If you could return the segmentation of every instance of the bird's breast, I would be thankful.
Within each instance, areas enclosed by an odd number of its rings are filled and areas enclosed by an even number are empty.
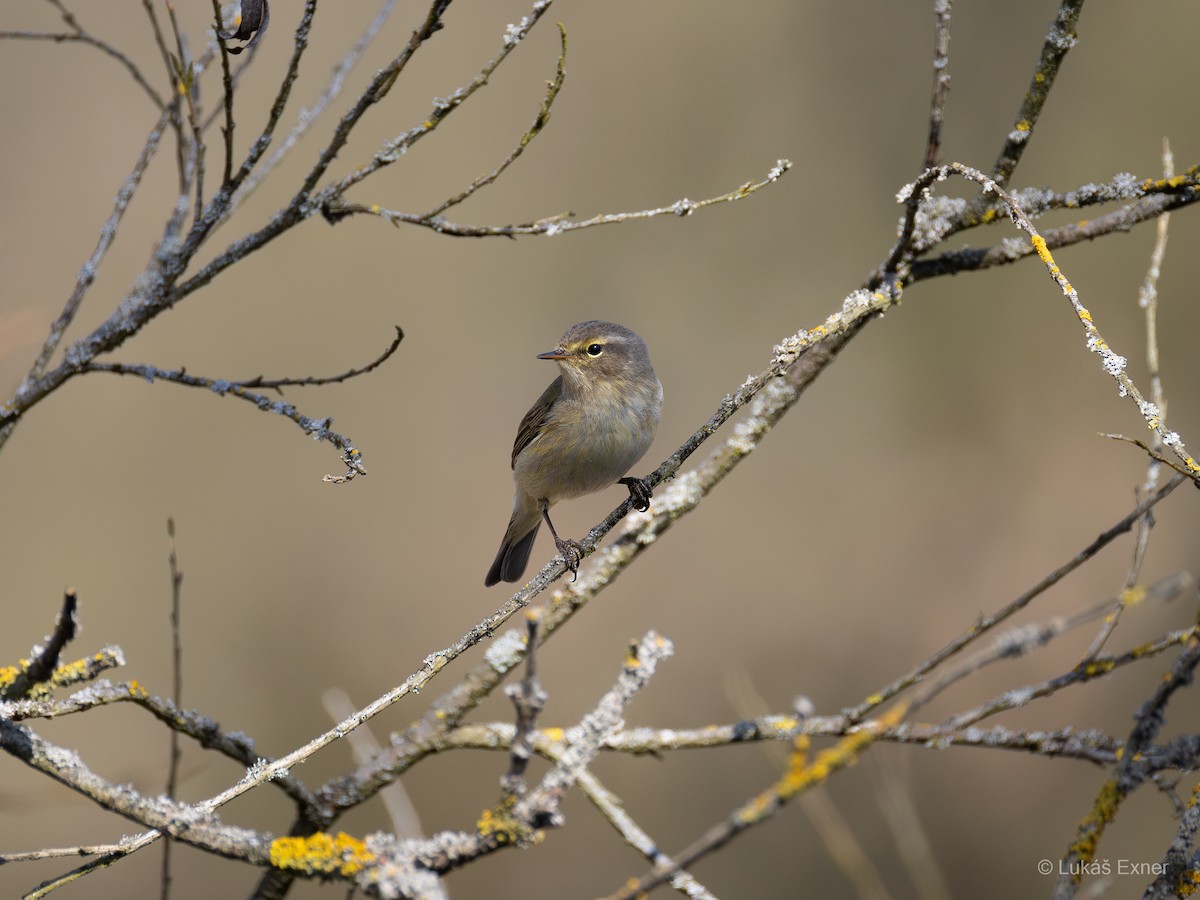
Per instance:
[[[514,464],[514,479],[518,487],[527,494],[554,502],[598,491],[613,484],[641,459],[653,441],[660,415],[661,386],[646,390],[618,392],[605,385],[597,384],[581,396],[560,398],[537,437],[521,452]]]

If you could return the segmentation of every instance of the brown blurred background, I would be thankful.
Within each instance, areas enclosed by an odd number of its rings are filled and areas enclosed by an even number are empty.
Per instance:
[[[574,322],[601,317],[630,325],[647,340],[668,397],[658,440],[640,469],[655,467],[789,334],[822,321],[888,252],[899,213],[893,197],[922,161],[931,73],[930,3],[589,3],[561,0],[488,87],[392,168],[353,192],[349,199],[420,213],[498,164],[533,119],[556,61],[556,20],[569,29],[568,78],[548,128],[501,181],[452,214],[457,221],[494,223],[640,209],[721,194],[791,157],[794,171],[758,196],[697,214],[540,239],[458,240],[361,217],[331,227],[315,219],[243,262],[146,329],[113,357],[224,378],[334,374],[375,357],[401,324],[408,336],[396,357],[366,379],[286,394],[307,415],[328,416],[363,449],[370,477],[340,488],[322,484],[337,455],[284,420],[205,392],[98,375],[73,381],[26,417],[0,455],[4,608],[0,660],[15,661],[49,630],[66,584],[80,591],[85,629],[73,651],[121,645],[132,677],[159,695],[171,691],[166,518],[175,517],[184,583],[185,703],[279,756],[328,727],[320,693],[337,685],[362,704],[391,687],[505,599],[481,584],[510,510],[509,452],[517,421],[554,373],[534,358]],[[825,714],[852,705],[1059,565],[1129,510],[1146,469],[1141,452],[1097,433],[1145,434],[1040,265],[1023,265],[921,284],[862,335],[741,469],[541,653],[547,724],[573,724],[615,678],[627,640],[659,628],[678,650],[630,711],[630,724],[689,727],[787,709],[803,693]],[[155,115],[118,64],[83,46],[0,42],[0,394],[10,396],[58,313]],[[881,784],[898,778],[913,797],[942,875],[954,896],[1047,895],[1036,861],[1062,855],[1104,775],[1087,764],[1000,752],[879,747],[827,789],[895,898],[918,897],[881,808]],[[1200,158],[1190,2],[1090,5],[1014,185],[1068,189],[1126,172],[1156,176],[1164,134],[1183,169]],[[956,3],[943,157],[989,169],[1015,115],[1056,3]],[[779,758],[745,746],[655,759],[603,757],[595,769],[666,851],[676,851],[776,776]],[[447,879],[453,897],[592,897],[646,869],[579,796],[570,798],[567,824],[534,850],[505,852]],[[529,4],[462,1],[330,171],[343,174],[476,72]],[[694,870],[721,897],[855,896],[804,813],[794,806]],[[1152,226],[1060,252],[1058,260],[1139,385],[1147,386],[1138,290],[1154,240]],[[1171,426],[1200,449],[1195,252],[1200,213],[1175,214],[1160,290],[1161,352]],[[5,758],[0,761],[0,851],[107,842],[136,829]],[[135,709],[108,709],[35,727],[109,778],[157,794],[165,778],[168,736]],[[73,340],[104,320],[143,266],[174,196],[173,150],[163,150],[69,336]],[[505,756],[461,753],[422,764],[404,780],[427,829],[468,828],[496,796]],[[1169,656],[999,720],[1015,728],[1099,727],[1123,737]],[[1087,629],[956,689],[921,717],[933,719],[1070,668],[1093,636]],[[322,4],[286,123],[314,99],[375,5]],[[280,79],[300,3],[276,0],[266,41],[238,96],[236,144],[243,153]],[[1186,487],[1160,506],[1144,580],[1200,565],[1200,504]],[[1157,861],[1175,829],[1168,797],[1145,789],[1123,810],[1100,856]],[[1126,540],[1036,603],[1021,621],[1042,621],[1119,591],[1132,551]],[[221,232],[209,255],[261,224],[287,200],[333,125],[325,121]],[[164,79],[140,3],[77,7],[83,26],[127,50],[159,86]],[[176,851],[176,897],[245,896],[257,874],[184,847]],[[62,892],[63,897],[157,896],[157,848]],[[1116,650],[1195,621],[1194,603],[1131,610],[1110,645]],[[236,766],[185,743],[183,799],[207,798],[240,777]],[[280,832],[292,818],[280,795],[268,786],[223,811],[226,821]],[[355,90],[397,50],[423,10],[408,4],[351,79]],[[579,536],[624,496],[617,489],[560,508],[561,533]],[[49,3],[7,3],[0,28],[62,30]],[[0,896],[10,896],[70,867],[64,861],[0,869]],[[338,744],[296,771],[313,786],[350,766],[349,748]],[[202,49],[208,2],[176,3],[195,50]],[[377,735],[401,727],[424,708],[419,696],[372,723]],[[390,826],[375,803],[339,823],[355,834]],[[1170,707],[1167,730],[1195,727],[1197,700],[1182,696]],[[302,884],[292,897],[343,897],[344,887]],[[1016,234],[1007,224],[969,237],[979,247]],[[511,720],[508,702],[493,701],[475,718]],[[752,710],[739,700],[748,681],[766,705]],[[1114,895],[1141,893],[1142,879],[1122,878]],[[201,100],[212,109],[220,91],[210,79]],[[542,536],[533,563],[553,554]]]

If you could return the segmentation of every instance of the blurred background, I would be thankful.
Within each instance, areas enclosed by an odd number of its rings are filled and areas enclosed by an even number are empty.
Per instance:
[[[341,468],[330,445],[308,441],[292,423],[208,392],[99,375],[74,380],[21,421],[0,457],[0,539],[4,574],[0,661],[13,663],[50,630],[65,586],[78,589],[84,626],[74,656],[117,643],[129,661],[115,676],[168,696],[171,686],[167,517],[174,517],[183,583],[184,703],[280,756],[328,727],[321,692],[339,686],[360,705],[381,694],[503,602],[506,591],[481,587],[511,509],[509,455],[518,420],[555,373],[536,359],[572,323],[595,317],[626,323],[647,340],[667,395],[659,438],[638,471],[651,471],[769,356],[775,341],[824,319],[889,252],[900,213],[894,194],[917,173],[925,148],[933,37],[931,3],[709,3],[559,2],[484,90],[388,170],[347,197],[419,214],[495,168],[534,119],[558,54],[557,20],[569,31],[568,77],[547,129],[498,183],[450,214],[458,222],[505,224],[571,211],[582,217],[714,196],[763,175],[783,156],[797,164],[783,180],[746,200],[698,213],[538,239],[454,239],[365,217],[304,223],[151,324],[111,358],[228,379],[335,374],[375,358],[400,324],[408,336],[394,358],[367,378],[286,394],[308,416],[328,416],[362,448],[370,477],[336,488],[320,478]],[[1135,409],[1086,350],[1080,325],[1038,262],[919,284],[853,343],[749,460],[540,653],[548,725],[572,725],[615,679],[627,642],[658,628],[678,650],[630,709],[629,724],[685,728],[787,710],[803,694],[824,714],[853,705],[1063,563],[1130,510],[1146,469],[1142,452],[1099,433],[1146,434]],[[117,63],[82,45],[3,41],[0,46],[0,395],[10,397],[65,301],[157,113]],[[894,898],[926,896],[907,871],[883,797],[896,786],[909,793],[947,892],[984,898],[1049,894],[1036,862],[1061,857],[1105,775],[1087,764],[997,751],[879,746],[825,789]],[[1182,170],[1200,158],[1194,45],[1187,0],[1090,6],[1013,185],[1069,189],[1124,173],[1156,177],[1166,135]],[[1019,107],[1056,3],[956,3],[943,157],[989,170]],[[666,852],[677,851],[778,775],[781,757],[756,746],[650,758],[603,757],[594,769]],[[531,850],[502,853],[447,878],[454,897],[603,896],[647,867],[578,795],[566,801],[568,825]],[[339,178],[476,73],[529,4],[459,0],[384,103],[373,110],[330,171]],[[857,896],[804,810],[796,804],[693,870],[719,897]],[[1147,389],[1143,318],[1136,299],[1154,240],[1153,224],[1056,255],[1136,383]],[[1200,212],[1175,214],[1160,289],[1161,356],[1171,427],[1200,448],[1197,257]],[[6,757],[0,760],[0,852],[113,841],[135,829]],[[72,748],[98,773],[156,795],[164,786],[169,736],[135,708],[111,708],[34,728]],[[164,145],[67,339],[80,338],[108,316],[143,268],[174,198],[173,148]],[[287,203],[350,99],[401,46],[425,8],[402,3],[339,103],[208,246],[206,260]],[[425,762],[404,779],[426,831],[469,828],[497,796],[505,755],[457,753]],[[1013,728],[1099,727],[1123,738],[1173,654],[997,720]],[[927,722],[1069,669],[1092,640],[1091,627],[961,685],[919,716]],[[270,31],[236,98],[238,155],[261,125],[290,53],[299,0],[275,0]],[[330,71],[376,11],[373,3],[322,4],[284,126],[323,91]],[[1169,796],[1145,789],[1128,802],[1099,850],[1102,858],[1157,862],[1176,828]],[[1185,487],[1159,506],[1143,581],[1200,566],[1200,505]],[[1121,589],[1133,547],[1127,538],[1035,603],[1019,621],[1036,623],[1102,600]],[[166,93],[161,64],[140,3],[76,8],[84,28],[124,49]],[[247,896],[258,873],[183,847],[175,851],[175,897]],[[159,851],[153,848],[61,892],[92,898],[157,896]],[[1195,600],[1129,610],[1109,646],[1116,652],[1196,619]],[[240,778],[239,768],[184,741],[182,800],[205,799]],[[292,821],[281,794],[266,787],[224,809],[225,821],[280,832]],[[557,510],[559,532],[579,537],[625,496],[618,487]],[[50,3],[6,3],[0,29],[64,30]],[[72,866],[70,861],[0,868],[0,895],[12,896]],[[343,741],[295,772],[313,786],[353,765]],[[194,53],[203,49],[211,6],[176,3]],[[404,701],[370,726],[382,738],[425,709],[425,695]],[[338,823],[355,835],[391,826],[379,802]],[[1166,736],[1195,725],[1195,695],[1169,707]],[[343,885],[299,884],[290,897],[343,897]],[[436,696],[481,656],[481,646],[430,686]],[[1007,223],[967,237],[982,247],[1016,234]],[[473,718],[511,721],[511,705],[499,698]],[[1143,879],[1117,877],[1114,895],[1141,894]],[[205,109],[220,104],[219,83],[205,80]],[[534,567],[554,555],[545,535],[534,549]],[[213,131],[209,185],[216,185],[220,149]]]

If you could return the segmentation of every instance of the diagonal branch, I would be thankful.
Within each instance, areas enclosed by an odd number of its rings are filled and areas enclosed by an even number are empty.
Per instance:
[[[421,216],[425,220],[432,220],[451,207],[463,202],[480,189],[495,182],[506,169],[521,156],[528,144],[542,131],[549,120],[552,106],[565,81],[565,64],[567,49],[567,39],[565,27],[559,22],[561,49],[554,78],[547,82],[547,92],[537,116],[532,124],[506,159],[490,174],[481,176],[474,181],[462,192],[446,200],[437,207]]]
[[[1076,30],[1084,0],[1063,0],[1054,21],[1050,26],[1038,62],[1022,103],[1013,129],[1009,134],[991,173],[993,179],[1001,185],[1008,183],[1030,139],[1066,53],[1076,45],[1078,38]]]
[[[319,119],[330,103],[340,95],[346,79],[389,18],[396,4],[396,0],[384,0],[375,17],[346,56],[335,67],[325,90],[315,103],[301,110],[294,128],[276,147],[269,157],[255,168],[241,183],[235,203],[239,202],[249,196],[263,179],[288,153]],[[257,49],[257,45],[251,49],[252,55]]]
[[[94,281],[99,267],[116,236],[119,225],[159,145],[159,141],[171,115],[170,110],[164,110],[151,130],[142,148],[132,171],[118,191],[112,212],[102,227],[96,247],[77,275],[76,284],[62,311],[51,326],[50,333],[18,391],[18,396],[27,392],[34,381],[40,379],[67,329],[73,321],[84,296]],[[4,436],[0,433],[0,445]]]

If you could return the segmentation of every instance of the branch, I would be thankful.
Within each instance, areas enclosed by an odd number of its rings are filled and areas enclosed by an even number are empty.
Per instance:
[[[78,273],[75,286],[62,311],[51,326],[50,333],[17,392],[18,397],[28,393],[35,382],[44,375],[45,369],[68,327],[72,323],[85,294],[94,281],[100,265],[117,234],[118,228],[133,196],[140,184],[150,162],[157,150],[163,131],[170,120],[171,112],[165,109],[148,135],[132,171],[120,188],[114,202],[114,207],[101,229],[96,248]],[[17,418],[0,416],[0,447]]]
[[[1130,231],[1139,224],[1200,201],[1200,190],[1193,189],[1182,193],[1169,192],[1153,187],[1146,187],[1146,195],[1114,211],[1080,222],[1046,229],[1043,236],[1049,249],[1053,250],[1074,245],[1108,235]],[[1013,263],[1032,255],[1036,251],[1024,241],[1007,239],[995,246],[980,249],[965,248],[948,251],[937,256],[913,261],[906,283],[910,284],[933,277],[984,269]],[[957,222],[945,222],[946,235],[970,226],[969,217],[963,216]],[[1053,208],[1072,208],[1065,205]]]
[[[1153,403],[1145,400],[1125,371],[1126,358],[1113,352],[1098,330],[1088,309],[1084,307],[1077,292],[1063,274],[1055,262],[1046,241],[1040,234],[1015,198],[994,181],[976,170],[957,162],[928,171],[900,193],[911,205],[913,194],[926,192],[934,182],[953,173],[976,182],[987,192],[994,194],[1007,205],[1009,214],[1016,225],[1028,234],[1032,245],[1053,279],[1069,302],[1085,332],[1088,349],[1100,356],[1104,370],[1117,381],[1120,396],[1131,396],[1148,425],[1183,463],[1191,478],[1200,486],[1200,466],[1187,451],[1179,434],[1166,429],[1162,411]]]
[[[1200,663],[1200,635],[1193,633],[1188,639],[1171,670],[1160,682],[1151,696],[1138,711],[1135,723],[1112,777],[1105,781],[1097,795],[1092,810],[1080,825],[1076,837],[1062,858],[1058,871],[1065,874],[1060,875],[1053,895],[1056,900],[1068,900],[1074,896],[1087,863],[1093,859],[1099,842],[1126,797],[1144,782],[1147,776],[1140,757],[1164,724],[1166,706],[1176,691],[1192,682],[1194,671]]]
[[[1046,100],[1066,54],[1078,41],[1076,30],[1083,0],[1063,0],[1044,42],[1040,57],[1013,129],[1009,134],[992,171],[992,178],[1002,186],[1009,181],[1031,137]]]
[[[1087,546],[1068,561],[1054,570],[1037,584],[994,613],[979,619],[968,629],[936,653],[856,707],[843,711],[851,722],[856,722],[906,689],[923,681],[932,670],[986,633],[1024,608],[1037,597],[1088,561],[1119,536],[1130,531],[1143,515],[1164,499],[1184,481],[1183,476],[1177,476],[1156,492],[1139,503],[1135,509],[1097,537]]]
[[[63,605],[57,617],[53,632],[46,639],[45,647],[35,647],[32,661],[23,661],[23,665],[16,668],[8,675],[0,670],[0,701],[11,701],[26,697],[37,686],[50,681],[58,667],[62,650],[76,635],[78,630],[77,611],[77,597],[73,588],[69,588],[64,592]]]
[[[134,62],[125,54],[113,46],[87,33],[79,23],[75,16],[58,0],[48,0],[58,10],[63,20],[71,31],[67,33],[56,33],[25,31],[0,31],[0,39],[40,40],[58,43],[69,42],[78,42],[95,48],[121,63],[126,69],[135,82],[147,95],[160,111],[166,108],[164,100],[145,78]]]
[[[941,142],[941,131],[943,126],[946,101],[950,86],[949,63],[949,50],[952,0],[942,0],[934,3],[935,28],[934,57],[933,61],[934,79],[930,105],[928,136],[923,168],[928,169],[936,164]]]
[[[633,900],[671,878],[678,869],[686,867],[723,846],[747,829],[765,822],[792,800],[814,787],[827,781],[829,777],[847,766],[854,764],[883,731],[897,725],[905,715],[905,705],[901,704],[877,721],[865,723],[860,729],[831,748],[823,751],[810,763],[806,759],[807,740],[798,738],[788,769],[777,782],[731,813],[725,821],[715,826],[694,843],[674,857],[674,868],[658,869],[629,883],[611,896],[610,900]]]
[[[562,825],[561,802],[599,750],[604,738],[621,727],[625,708],[656,672],[657,665],[674,651],[670,642],[651,631],[632,647],[616,683],[570,733],[558,761],[526,797],[493,810],[484,810],[474,833],[446,832],[426,840],[399,842],[393,835],[378,833],[359,841],[341,833],[335,837],[325,834],[275,839],[271,847],[271,864],[301,875],[349,879],[369,893],[387,896],[444,897],[437,876],[490,853],[536,840],[543,829]]]
[[[232,51],[226,44],[226,39],[235,37],[242,38],[240,27],[235,35],[226,34],[222,29],[223,24],[220,5],[220,0],[212,0],[216,39],[221,59],[222,71],[223,105],[225,124],[222,130],[225,150],[222,186],[227,186],[231,182],[234,147],[233,140],[235,124],[233,116],[234,87],[229,58]],[[242,25],[249,28],[253,33],[249,46],[256,42],[266,29],[266,21],[256,24],[244,19]],[[268,8],[264,3],[262,7],[264,11]]]
[[[266,379],[260,375],[252,379],[236,382],[239,387],[277,389],[287,386],[313,386],[340,383],[371,372],[392,356],[399,347],[405,336],[403,331],[399,326],[395,326],[396,336],[387,349],[371,362],[361,368],[354,368],[333,376],[317,377]]]
[[[235,198],[235,206],[251,194],[262,180],[287,154],[318,120],[334,99],[339,96],[344,85],[346,76],[352,71],[365,51],[374,40],[394,9],[397,0],[384,0],[375,17],[350,51],[334,69],[330,81],[325,90],[315,103],[301,110],[294,128],[276,147],[270,156],[253,170],[243,181]]]
[[[252,831],[224,825],[211,812],[217,806],[211,801],[195,805],[180,804],[164,798],[150,799],[127,787],[114,785],[89,770],[74,752],[48,742],[25,727],[6,719],[0,719],[0,749],[101,806],[126,818],[227,857],[261,865],[267,862],[266,839]]]
[[[401,224],[414,224],[429,228],[438,233],[458,237],[515,237],[519,235],[538,235],[553,236],[580,229],[669,215],[683,217],[710,206],[740,200],[777,181],[793,164],[788,160],[780,159],[763,180],[756,182],[747,182],[724,194],[699,201],[682,198],[668,206],[638,211],[597,215],[583,220],[574,220],[569,212],[526,223],[502,225],[474,225],[449,222],[439,215],[403,213],[372,205],[331,202],[324,207],[323,212],[327,219],[336,222],[349,215],[364,214],[375,215],[397,226]]]
[[[565,27],[559,22],[561,49],[554,78],[547,82],[547,91],[538,114],[530,128],[524,133],[517,145],[495,171],[489,174],[478,177],[462,192],[446,200],[436,208],[424,214],[422,218],[427,221],[439,216],[447,209],[463,202],[481,188],[494,183],[499,177],[516,159],[520,157],[530,142],[542,131],[549,120],[552,106],[565,81],[565,64],[567,48],[567,39]]]
[[[423,137],[436,129],[440,123],[489,82],[490,77],[527,35],[550,7],[551,0],[535,0],[530,14],[526,15],[519,25],[511,25],[506,29],[503,50],[487,63],[473,79],[444,98],[435,98],[430,113],[422,123],[402,133],[387,143],[366,163],[318,193],[312,201],[323,209],[331,204],[336,204],[348,189],[395,162]],[[302,191],[305,195],[312,190],[340,148],[349,130],[369,107],[384,98],[421,44],[441,28],[441,17],[451,0],[435,0],[422,28],[414,32],[407,47],[391,64],[380,71],[354,108],[343,119],[332,141],[306,179]]]
[[[335,483],[343,483],[366,473],[361,452],[348,437],[332,430],[332,418],[316,419],[303,414],[292,404],[279,400],[271,400],[265,395],[248,390],[236,382],[191,375],[182,370],[165,370],[142,364],[105,363],[90,362],[82,367],[81,372],[103,372],[113,374],[138,376],[152,383],[156,380],[196,388],[205,388],[221,396],[230,395],[251,403],[261,410],[281,415],[291,420],[307,434],[318,440],[327,441],[342,452],[341,459],[347,466],[346,472],[340,475],[326,475],[324,480]],[[341,381],[346,376],[334,376]],[[322,383],[319,378],[310,383]]]

